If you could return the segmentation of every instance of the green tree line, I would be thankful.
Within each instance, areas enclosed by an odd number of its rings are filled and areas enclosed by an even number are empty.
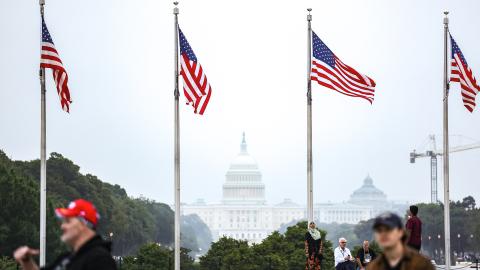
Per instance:
[[[200,258],[200,269],[205,270],[227,270],[231,269],[244,270],[267,270],[274,269],[279,270],[304,269],[306,260],[305,251],[305,236],[307,225],[307,221],[302,221],[286,229],[285,233],[281,233],[276,231],[271,234],[259,244],[250,245],[245,241],[224,237],[213,243],[208,253]],[[322,269],[333,269],[333,249],[332,242],[328,241],[324,241],[324,257]],[[326,239],[326,232],[321,229],[322,239]]]
[[[174,214],[168,205],[143,198],[131,198],[122,187],[103,182],[94,175],[80,173],[80,167],[58,153],[52,153],[47,162],[47,261],[50,261],[66,249],[59,239],[60,234],[59,223],[54,213],[55,207],[65,207],[69,202],[78,198],[83,198],[93,202],[101,216],[97,232],[105,238],[113,240],[113,254],[119,256],[135,254],[141,246],[147,243],[157,243],[167,247],[173,245]],[[14,250],[21,245],[27,245],[38,248],[39,238],[39,186],[40,164],[39,160],[27,161],[12,161],[2,150],[0,152],[0,258],[11,257]],[[211,236],[207,226],[196,216],[188,216],[183,218],[182,229],[182,246],[191,250],[207,249],[211,241]]]

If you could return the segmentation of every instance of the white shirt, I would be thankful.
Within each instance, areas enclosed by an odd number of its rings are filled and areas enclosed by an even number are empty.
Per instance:
[[[340,247],[336,247],[338,248],[335,248],[334,253],[335,263],[335,267],[340,263],[347,261],[345,260],[345,256],[346,257],[350,255],[351,258],[351,254],[349,249],[345,247],[346,248],[342,250]]]

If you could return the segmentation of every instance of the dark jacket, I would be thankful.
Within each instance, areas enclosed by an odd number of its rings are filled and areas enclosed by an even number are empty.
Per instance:
[[[323,247],[322,238],[315,240],[313,239],[309,232],[308,231],[305,235],[305,249],[306,255],[307,253],[310,258],[313,254],[313,256],[319,256],[321,260],[322,258],[323,260]]]
[[[401,261],[401,270],[435,270],[435,268],[427,258],[420,254],[406,247],[405,253]],[[374,260],[368,265],[368,270],[383,270],[387,269],[387,262],[383,253]]]
[[[111,243],[103,240],[98,234],[88,241],[75,253],[66,253],[57,258],[54,263],[42,269],[47,270],[111,270],[117,270],[116,265],[111,255]]]
[[[362,266],[366,266],[368,264],[366,263],[365,262],[365,252],[363,247],[358,251],[357,256],[357,258],[359,258],[362,265]],[[369,249],[369,253],[371,257],[371,261],[375,260],[377,256],[375,252],[371,249]]]

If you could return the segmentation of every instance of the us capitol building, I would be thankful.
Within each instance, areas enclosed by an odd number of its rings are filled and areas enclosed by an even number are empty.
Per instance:
[[[223,186],[223,198],[220,204],[208,204],[203,200],[199,199],[194,204],[182,204],[182,215],[197,214],[209,228],[214,242],[224,235],[235,239],[246,240],[250,243],[259,243],[272,232],[279,229],[281,225],[296,220],[306,220],[306,207],[295,203],[288,199],[276,205],[268,205],[265,199],[265,187],[259,167],[255,160],[248,152],[244,132],[240,152],[231,164],[226,176]],[[372,178],[368,175],[364,180],[363,185],[352,193],[348,202],[338,203],[322,203],[314,205],[314,216],[317,223],[344,223],[355,224],[363,220],[367,220],[386,210],[405,213],[406,205],[397,205],[388,201],[386,195],[374,186]]]

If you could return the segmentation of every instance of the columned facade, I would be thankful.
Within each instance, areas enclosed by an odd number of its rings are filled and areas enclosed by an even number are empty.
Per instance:
[[[283,224],[306,219],[306,207],[295,203],[288,199],[276,205],[267,205],[265,198],[265,186],[262,180],[262,175],[256,160],[248,153],[245,134],[243,134],[239,154],[235,157],[226,173],[222,191],[222,202],[217,204],[208,204],[201,200],[191,204],[182,205],[182,215],[196,214],[204,221],[211,231],[214,242],[223,236],[241,240],[246,240],[250,243],[259,243],[271,233],[280,228]],[[387,200],[386,195],[374,186],[372,178],[368,175],[364,180],[362,186],[353,192],[348,203],[322,203],[314,205],[314,217],[317,223],[344,223],[353,224],[372,218],[381,212],[388,210],[404,211],[406,205],[395,205]]]

